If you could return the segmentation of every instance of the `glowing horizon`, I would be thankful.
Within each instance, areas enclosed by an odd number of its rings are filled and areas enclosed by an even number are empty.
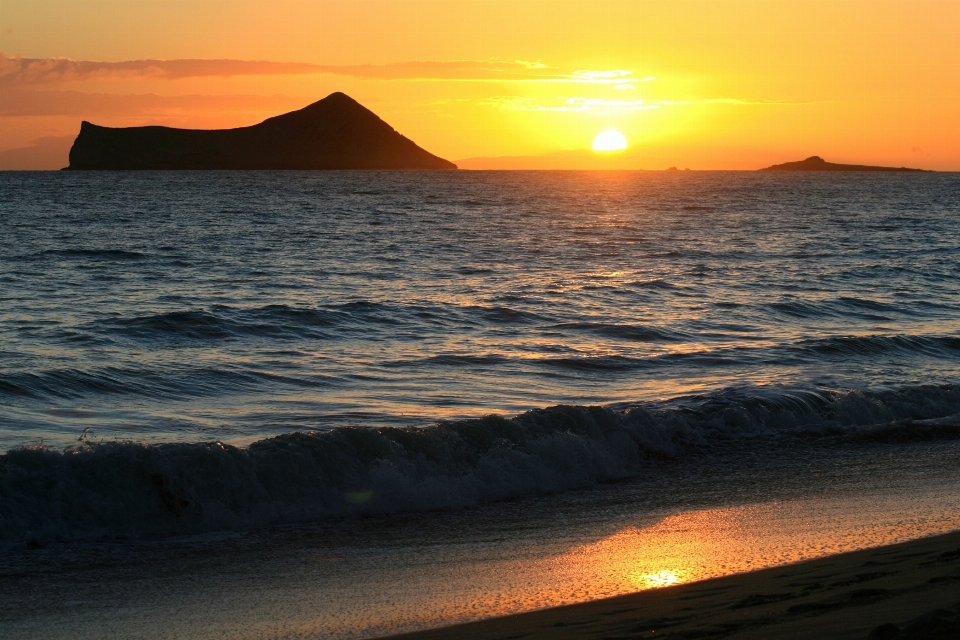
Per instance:
[[[524,167],[751,169],[817,155],[839,162],[960,170],[960,134],[952,123],[960,105],[960,60],[951,26],[960,21],[960,4],[931,1],[802,0],[774,5],[758,0],[597,1],[586,13],[584,1],[398,0],[296,2],[292,0],[173,3],[149,0],[136,3],[51,0],[15,0],[5,3],[0,26],[0,152],[34,146],[67,147],[84,119],[108,126],[162,125],[195,128],[241,127],[307,105],[337,90],[349,94],[427,150],[449,159],[513,157]],[[603,129],[619,130],[631,145],[615,155],[591,153],[593,137]]]

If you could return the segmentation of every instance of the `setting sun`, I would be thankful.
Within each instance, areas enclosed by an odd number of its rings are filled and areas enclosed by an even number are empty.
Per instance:
[[[614,130],[606,130],[599,133],[594,139],[592,147],[593,151],[613,151],[625,149],[627,146],[627,141],[624,135],[618,131]]]

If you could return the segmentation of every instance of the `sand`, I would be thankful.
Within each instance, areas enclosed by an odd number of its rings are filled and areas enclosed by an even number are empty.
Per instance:
[[[681,638],[804,639],[857,638],[881,640],[960,638],[960,531],[899,544],[853,552],[759,571],[645,591],[607,599],[474,622],[461,625],[394,636],[394,640],[430,639],[493,640],[549,638],[553,640],[576,639]]]

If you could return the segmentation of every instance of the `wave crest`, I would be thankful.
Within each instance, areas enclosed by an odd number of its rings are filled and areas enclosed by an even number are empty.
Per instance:
[[[61,452],[40,447],[15,449],[0,457],[0,540],[10,543],[107,535],[158,536],[321,520],[364,514],[381,514],[468,507],[500,500],[567,490],[656,470],[655,460],[669,460],[694,454],[719,456],[735,465],[739,456],[790,450],[798,446],[855,446],[859,443],[960,437],[960,386],[925,386],[878,393],[806,391],[765,395],[728,392],[677,403],[614,408],[561,406],[531,411],[512,418],[495,417],[442,423],[424,428],[340,428],[324,432],[286,434],[239,448],[219,443],[147,444],[120,442],[80,445]]]

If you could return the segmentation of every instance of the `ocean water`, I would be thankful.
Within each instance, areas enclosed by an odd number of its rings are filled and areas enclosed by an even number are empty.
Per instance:
[[[780,174],[733,172],[221,172],[97,173],[0,173],[0,452],[0,540],[16,543],[116,535],[147,537],[468,507],[577,489],[645,474],[656,461],[721,457],[735,466],[751,456],[776,460],[793,450],[856,451],[867,442],[950,440],[960,435],[954,416],[960,408],[960,175]]]
[[[897,541],[960,528],[960,174],[879,175],[712,172],[58,172],[0,174],[0,622],[17,637],[219,637],[358,638],[573,602]]]

